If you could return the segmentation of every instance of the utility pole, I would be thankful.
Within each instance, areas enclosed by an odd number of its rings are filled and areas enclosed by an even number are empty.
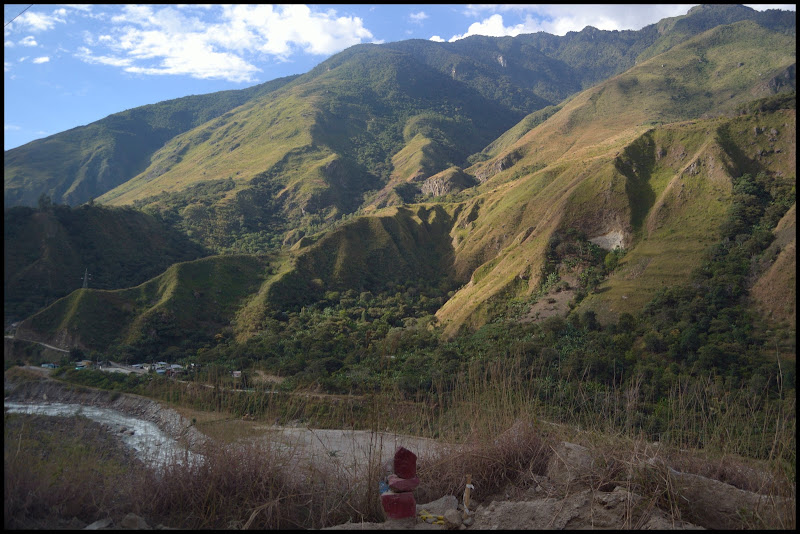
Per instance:
[[[88,272],[88,266],[85,270],[85,271],[83,279],[83,283],[82,287],[85,289],[88,288],[88,281],[90,277],[89,273]]]

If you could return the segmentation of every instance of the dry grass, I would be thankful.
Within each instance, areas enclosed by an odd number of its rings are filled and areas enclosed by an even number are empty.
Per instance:
[[[65,419],[44,417],[6,416],[4,456],[4,507],[5,528],[50,528],[74,517],[87,524],[109,516],[117,520],[132,511],[154,525],[161,523],[177,528],[200,529],[293,529],[320,528],[352,520],[379,521],[383,519],[378,499],[379,459],[377,453],[357,468],[320,470],[304,463],[294,450],[283,450],[264,442],[231,444],[211,442],[200,451],[203,461],[189,462],[178,454],[163,466],[148,462],[136,461],[98,425],[82,418]]]
[[[637,407],[624,400],[636,397],[632,391],[611,392],[613,402],[597,404],[591,426],[579,398],[549,413],[519,361],[512,359],[474,366],[440,391],[437,403],[401,402],[397,395],[373,396],[359,408],[349,404],[324,413],[344,426],[342,418],[357,418],[375,430],[395,418],[418,434],[437,432],[443,448],[437,455],[422,455],[417,472],[423,484],[415,491],[418,502],[428,502],[449,494],[461,500],[467,475],[471,475],[473,503],[512,498],[531,498],[526,490],[541,482],[559,441],[583,444],[592,459],[591,468],[582,471],[579,482],[595,492],[609,492],[620,486],[632,495],[623,528],[640,528],[649,512],[659,508],[675,521],[687,521],[710,528],[793,528],[796,524],[796,464],[794,398],[768,411],[740,400],[747,392],[723,394],[713,382],[677,389],[668,400],[675,427],[660,443],[638,433],[620,414]],[[183,412],[196,420],[197,427],[216,427],[220,436],[200,451],[206,460],[193,466],[177,458],[161,471],[110,454],[111,447],[93,444],[101,435],[89,425],[73,425],[72,441],[55,439],[51,428],[36,430],[28,424],[5,424],[5,523],[7,528],[42,528],[35,520],[77,517],[87,522],[133,511],[151,523],[183,528],[251,528],[255,529],[322,528],[350,521],[383,521],[378,485],[383,473],[379,432],[372,432],[372,439],[351,462],[335,461],[312,464],[304,451],[258,437],[255,429],[273,420],[245,421],[228,413]],[[755,450],[767,451],[758,461],[744,453]],[[712,402],[725,403],[725,410],[708,410]],[[697,441],[692,436],[704,436],[703,448],[688,445]],[[754,425],[762,429],[757,435],[744,431]],[[544,421],[557,413],[559,424]],[[28,421],[15,415],[13,421]]]
[[[334,471],[325,472],[292,462],[291,451],[282,451],[263,443],[234,445],[211,444],[203,452],[204,461],[195,465],[171,463],[162,474],[157,471],[142,472],[136,486],[140,492],[136,499],[143,515],[160,518],[164,523],[193,529],[244,528],[253,529],[320,528],[353,519],[378,520],[377,481],[374,490],[343,478],[343,473]]]
[[[45,528],[61,519],[78,518],[88,522],[114,514],[124,513],[129,500],[126,494],[126,474],[137,467],[130,451],[126,451],[118,441],[98,425],[82,417],[58,418],[39,416],[22,416],[5,414],[4,419],[4,528],[9,529]]]
[[[750,459],[727,455],[716,458],[709,454],[698,451],[677,450],[641,439],[607,438],[595,439],[592,446],[593,466],[587,477],[594,491],[610,491],[618,485],[631,493],[642,497],[631,509],[629,515],[632,519],[646,517],[648,509],[657,508],[665,512],[675,521],[686,521],[711,529],[780,529],[793,528],[796,523],[795,500],[796,485],[794,480],[775,470],[775,466],[765,462],[757,463]],[[639,528],[634,519],[628,528]]]
[[[475,488],[471,497],[479,503],[505,490],[510,486],[520,489],[533,482],[535,477],[544,474],[552,449],[540,431],[530,422],[520,421],[506,431],[494,437],[477,431],[468,437],[464,443],[447,448],[432,459],[419,463],[418,476],[426,483],[417,490],[417,502],[428,502],[445,495],[457,495],[461,501],[468,474]]]

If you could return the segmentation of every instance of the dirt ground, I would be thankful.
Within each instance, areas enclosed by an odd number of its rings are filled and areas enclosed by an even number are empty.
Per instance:
[[[529,311],[519,320],[524,323],[537,322],[555,316],[564,317],[570,311],[569,302],[575,297],[575,290],[573,289],[577,284],[577,279],[569,276],[564,276],[563,280],[569,284],[570,289],[552,290],[545,296],[541,298],[529,308]]]

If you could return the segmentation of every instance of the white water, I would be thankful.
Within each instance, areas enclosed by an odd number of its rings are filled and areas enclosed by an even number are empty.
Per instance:
[[[31,404],[8,402],[4,402],[5,412],[66,417],[80,415],[99,423],[106,425],[110,432],[120,437],[125,445],[132,449],[140,459],[152,465],[160,465],[174,460],[180,463],[198,461],[201,457],[187,450],[163,432],[156,424],[133,417],[111,409],[77,404],[50,403],[42,404]]]

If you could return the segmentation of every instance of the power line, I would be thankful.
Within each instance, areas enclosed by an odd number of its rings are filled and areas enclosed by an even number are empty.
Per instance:
[[[32,4],[25,8],[25,9],[12,19],[9,22],[5,23],[4,28],[13,21],[20,16],[31,7],[34,5]]]

